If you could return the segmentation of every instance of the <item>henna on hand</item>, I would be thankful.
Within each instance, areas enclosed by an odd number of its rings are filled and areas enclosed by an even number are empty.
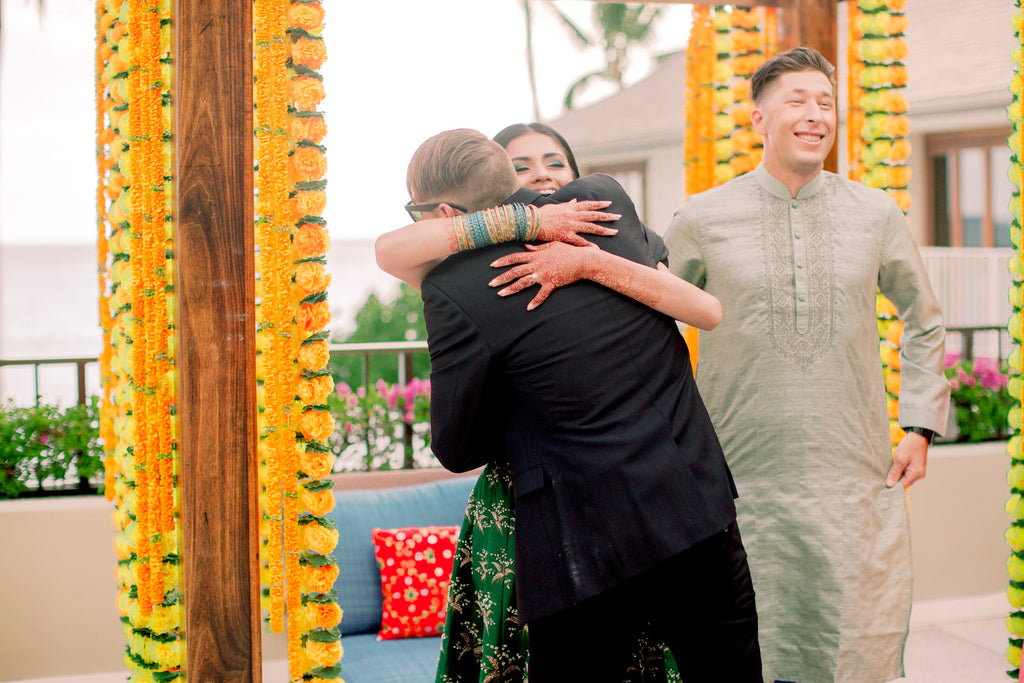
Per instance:
[[[600,249],[588,242],[585,246],[575,246],[560,242],[552,242],[536,246],[526,245],[527,251],[510,254],[492,263],[493,267],[515,266],[492,280],[489,284],[495,287],[508,284],[497,293],[501,296],[508,296],[534,285],[540,285],[541,289],[528,304],[527,309],[532,310],[544,302],[554,290],[582,279],[592,279],[600,266]]]
[[[591,243],[581,237],[579,233],[609,236],[617,233],[617,229],[599,225],[596,223],[615,221],[621,218],[621,214],[606,212],[599,210],[610,206],[611,202],[594,200],[577,201],[576,199],[563,203],[545,205],[539,208],[540,228],[538,240],[548,242],[560,241],[579,246],[586,246]]]

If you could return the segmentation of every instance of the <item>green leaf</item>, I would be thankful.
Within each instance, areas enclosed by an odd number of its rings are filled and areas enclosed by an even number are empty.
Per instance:
[[[341,674],[342,665],[338,664],[330,667],[318,667],[311,670],[310,673],[313,677],[320,678],[328,680],[338,678]]]
[[[311,480],[302,484],[307,491],[315,492],[332,489],[335,485],[334,481],[330,479],[321,479],[317,480]]]
[[[325,555],[313,552],[314,551],[304,551],[300,559],[300,564],[316,567],[320,567],[337,564],[337,560],[334,556],[329,554]]]
[[[337,602],[337,591],[333,589],[324,593],[319,593],[313,592],[307,593],[302,596],[302,603],[307,604],[311,603],[316,604],[328,604]]]
[[[309,513],[301,513],[297,521],[301,525],[306,525],[312,523],[316,523],[323,528],[331,530],[337,530],[337,524],[331,517],[320,517],[308,514]]]
[[[340,641],[341,636],[340,629],[336,627],[329,629],[318,628],[307,632],[308,639],[314,642],[328,643]]]
[[[300,181],[295,183],[295,187],[296,191],[320,191],[325,189],[327,185],[327,180],[318,180],[316,181]]]

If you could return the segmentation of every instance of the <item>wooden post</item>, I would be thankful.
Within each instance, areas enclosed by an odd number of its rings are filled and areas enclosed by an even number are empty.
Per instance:
[[[837,0],[774,0],[770,2],[753,4],[775,5],[778,9],[778,42],[780,51],[802,46],[814,48],[819,52],[832,64],[838,68],[837,37]],[[836,172],[838,168],[838,145],[834,145],[825,162],[825,170]]]
[[[174,14],[176,179],[178,340],[178,446],[181,456],[183,563],[187,680],[261,682],[261,651],[259,606],[256,453],[252,86],[252,0],[177,0]]]

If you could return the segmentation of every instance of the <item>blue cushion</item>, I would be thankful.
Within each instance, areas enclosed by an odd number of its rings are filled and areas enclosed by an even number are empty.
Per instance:
[[[343,611],[341,634],[377,633],[380,628],[383,605],[380,577],[374,554],[371,529],[434,525],[461,526],[469,496],[477,477],[473,475],[415,485],[375,490],[348,490],[335,492],[336,505],[330,516],[338,524],[339,540],[335,554],[338,560],[339,576],[335,583],[339,603]],[[344,643],[347,661],[349,644],[347,637]]]
[[[341,663],[341,678],[347,683],[404,683],[434,681],[440,650],[440,637],[428,637],[378,641],[373,634],[360,634],[345,637],[342,641],[344,651]]]

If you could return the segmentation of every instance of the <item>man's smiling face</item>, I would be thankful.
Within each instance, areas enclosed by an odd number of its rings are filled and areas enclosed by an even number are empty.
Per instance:
[[[751,118],[754,129],[762,135],[764,144],[764,163],[767,170],[780,179],[787,177],[811,178],[822,170],[825,160],[835,142],[836,122],[836,100],[832,85],[826,75],[816,70],[783,73],[770,87],[752,111]]]

